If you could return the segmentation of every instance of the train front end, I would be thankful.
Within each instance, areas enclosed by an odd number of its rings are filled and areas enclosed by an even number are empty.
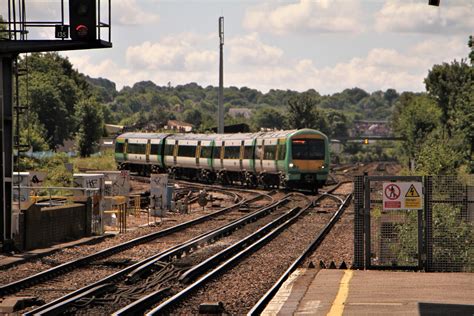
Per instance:
[[[287,168],[287,186],[315,191],[326,183],[329,171],[329,164],[330,160],[329,153],[328,137],[324,134],[318,131],[309,129],[303,129],[297,131],[289,136],[287,140],[288,155]]]

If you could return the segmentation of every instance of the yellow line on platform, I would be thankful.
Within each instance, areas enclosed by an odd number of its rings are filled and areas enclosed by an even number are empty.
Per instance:
[[[341,280],[339,290],[333,303],[331,309],[327,315],[328,316],[338,316],[343,315],[344,305],[349,293],[349,284],[351,279],[353,275],[353,270],[346,270],[344,275]]]

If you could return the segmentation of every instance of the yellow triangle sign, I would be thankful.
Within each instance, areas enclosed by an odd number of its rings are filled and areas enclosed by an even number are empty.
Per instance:
[[[405,196],[406,197],[420,197],[420,196],[415,187],[412,183]]]

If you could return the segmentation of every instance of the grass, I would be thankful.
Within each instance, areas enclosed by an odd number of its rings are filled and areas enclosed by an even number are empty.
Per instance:
[[[114,157],[114,150],[108,150],[103,152],[102,152],[93,156],[85,158],[78,157],[71,160],[74,166],[75,171],[86,170],[116,170],[116,165]]]

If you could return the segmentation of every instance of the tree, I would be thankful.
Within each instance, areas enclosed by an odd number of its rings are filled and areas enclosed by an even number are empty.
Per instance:
[[[94,149],[98,144],[103,132],[104,125],[102,113],[98,103],[94,100],[91,99],[82,101],[78,104],[79,128],[77,135],[77,139],[78,147],[81,157],[89,157],[94,151]]]
[[[401,149],[409,158],[413,158],[427,138],[428,135],[438,127],[441,113],[432,99],[425,95],[420,96],[414,96],[409,99],[409,103],[405,105],[397,119],[394,123],[394,130],[397,135],[405,138],[405,143]]]
[[[339,111],[332,110],[327,113],[328,130],[330,131],[328,136],[333,137],[347,137],[349,136],[348,129],[349,125],[349,121],[347,117],[343,112]]]
[[[313,110],[317,104],[316,100],[312,98],[305,94],[303,94],[296,97],[291,98],[288,102],[288,124],[290,128],[300,129],[303,128],[313,128],[316,122],[316,118],[315,114]]]
[[[260,130],[260,128],[270,128],[283,129],[285,125],[285,116],[280,112],[272,108],[268,107],[264,107],[257,110],[255,114],[252,118],[253,124],[255,130]]]
[[[474,75],[473,69],[466,64],[464,60],[458,63],[455,59],[451,64],[444,63],[441,65],[434,65],[424,80],[428,94],[435,99],[441,111],[441,122],[444,129],[447,133],[448,137],[450,137],[455,127],[454,123],[452,119],[455,116],[462,90],[465,89],[465,85],[472,85],[474,80],[473,73]]]
[[[192,109],[189,109],[184,111],[183,114],[183,120],[188,123],[193,124],[198,129],[202,121],[202,116],[201,111],[195,108]]]

